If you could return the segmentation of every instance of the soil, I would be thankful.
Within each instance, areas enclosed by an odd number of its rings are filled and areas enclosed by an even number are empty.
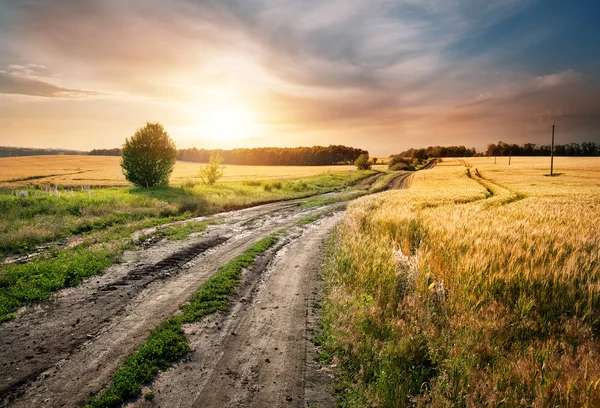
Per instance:
[[[29,407],[78,407],[108,384],[112,375],[125,359],[146,340],[149,330],[178,312],[179,308],[218,268],[269,234],[283,229],[287,231],[276,245],[257,260],[257,266],[244,272],[241,286],[232,300],[229,311],[209,316],[198,323],[183,326],[193,351],[174,367],[160,374],[146,390],[155,393],[154,401],[137,400],[128,402],[132,406],[189,407],[329,407],[335,404],[332,374],[317,362],[312,337],[319,320],[318,303],[321,291],[319,273],[325,241],[331,229],[343,217],[339,210],[301,228],[295,224],[308,215],[322,214],[331,205],[309,208],[302,206],[302,200],[268,204],[212,216],[218,223],[210,225],[206,232],[193,234],[181,241],[160,240],[142,250],[126,252],[121,261],[77,287],[59,291],[54,297],[17,318],[0,326],[0,406]],[[405,186],[399,182],[390,184],[389,189]]]

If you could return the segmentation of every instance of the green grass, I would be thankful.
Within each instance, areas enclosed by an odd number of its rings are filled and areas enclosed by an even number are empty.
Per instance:
[[[297,225],[300,226],[304,226],[312,223],[319,219],[323,215],[319,214],[315,214],[317,215],[311,215],[303,218],[297,222]]]
[[[262,254],[278,241],[278,235],[274,234],[263,239],[223,266],[195,292],[188,303],[182,306],[182,314],[171,318],[164,322],[152,331],[145,344],[125,360],[125,365],[113,375],[110,385],[88,401],[87,408],[114,407],[120,405],[124,400],[139,396],[143,385],[150,383],[160,370],[164,370],[175,363],[190,350],[189,344],[185,336],[181,325],[198,321],[208,314],[227,309],[229,302],[229,296],[234,293],[241,279],[242,270],[252,266],[256,258]],[[143,396],[147,399],[154,399],[146,397],[149,393]]]
[[[297,226],[304,226],[312,223],[325,216],[331,215],[337,211],[341,211],[345,210],[347,203],[342,203],[334,206],[330,206],[324,211],[319,212],[319,213],[307,216],[303,218],[296,223]]]
[[[0,323],[15,318],[14,313],[21,305],[49,298],[56,290],[77,285],[88,277],[98,273],[112,264],[120,253],[118,248],[103,247],[105,248],[84,248],[64,251],[54,258],[46,259],[21,265],[12,265],[4,267],[0,279]]]
[[[110,386],[88,401],[88,407],[114,407],[120,405],[124,400],[138,396],[143,385],[151,382],[158,372],[169,367],[190,350],[189,344],[184,335],[181,323],[178,319],[172,318],[163,323],[151,333],[145,344],[140,347],[137,351],[127,358],[123,367],[114,374]]]
[[[65,287],[77,285],[86,278],[102,271],[116,261],[124,250],[133,247],[130,234],[141,229],[191,217],[278,200],[302,197],[344,187],[371,173],[366,172],[324,174],[294,181],[270,181],[271,191],[265,191],[261,184],[240,182],[216,184],[212,186],[200,185],[191,188],[175,187],[146,189],[132,188],[109,188],[93,190],[28,190],[28,195],[15,195],[12,191],[0,190],[0,211],[4,215],[0,220],[0,257],[13,253],[30,253],[38,245],[77,234],[81,240],[76,248],[66,249],[56,246],[41,256],[24,265],[10,264],[0,264],[0,323],[15,318],[15,312],[22,306],[49,298],[53,292]],[[192,233],[205,231],[207,222],[193,222],[164,228],[160,233],[173,240],[182,239]]]
[[[79,246],[68,249],[55,249],[37,259],[24,264],[7,264],[0,266],[0,323],[16,318],[15,312],[22,306],[30,304],[47,299],[56,291],[65,287],[71,287],[77,285],[87,278],[99,273],[118,260],[124,250],[134,248],[135,243],[132,241],[131,234],[136,231],[163,223],[172,221],[177,218],[161,218],[132,222],[125,225],[113,226],[85,235],[82,242]],[[183,234],[179,229],[173,228],[170,237],[174,239]],[[185,232],[190,232],[186,227]]]
[[[327,173],[298,180],[263,181],[259,184],[251,182],[230,182],[211,185],[198,184],[192,187],[134,188],[102,188],[89,190],[75,189],[44,190],[40,188],[19,189],[20,193],[26,190],[27,195],[15,194],[14,190],[0,189],[0,257],[11,254],[28,253],[41,244],[66,238],[75,234],[85,234],[102,230],[113,225],[125,225],[132,222],[173,217],[187,218],[241,208],[267,202],[304,197],[344,188],[372,172]]]
[[[183,314],[178,318],[183,322],[187,323],[197,321],[206,315],[221,310],[225,310],[228,304],[228,298],[234,291],[241,278],[241,273],[243,269],[252,265],[254,261],[254,259],[276,243],[278,239],[278,235],[272,235],[263,239],[244,252],[243,254],[235,258],[219,269],[192,297],[189,303],[182,307]]]
[[[208,224],[207,222],[190,222],[182,224],[173,225],[160,230],[167,240],[180,240],[185,238],[191,234],[194,233],[204,232],[207,228]]]

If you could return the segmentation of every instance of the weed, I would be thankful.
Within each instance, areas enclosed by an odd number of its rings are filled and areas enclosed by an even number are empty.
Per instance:
[[[161,229],[161,233],[169,240],[180,240],[185,238],[193,233],[204,232],[207,228],[208,224],[205,222],[185,222],[187,223],[178,224],[174,225]]]

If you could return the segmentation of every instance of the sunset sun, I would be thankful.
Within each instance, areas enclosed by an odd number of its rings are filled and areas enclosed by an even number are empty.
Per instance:
[[[202,122],[197,125],[203,136],[221,142],[230,142],[249,138],[255,133],[256,125],[255,115],[251,111],[238,108],[218,108],[208,111],[204,116]]]

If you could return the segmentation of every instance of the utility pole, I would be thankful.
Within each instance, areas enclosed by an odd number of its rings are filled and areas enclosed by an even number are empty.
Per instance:
[[[512,155],[512,148],[510,148],[509,151],[509,160],[508,164],[510,167]]]
[[[553,174],[553,167],[554,149],[555,131],[555,126],[556,128],[555,121],[552,125],[552,133],[551,152],[551,162],[550,175],[552,178]]]

